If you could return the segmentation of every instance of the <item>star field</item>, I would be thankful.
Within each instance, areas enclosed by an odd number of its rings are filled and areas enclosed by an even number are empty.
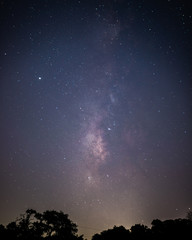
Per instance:
[[[147,1],[143,0],[133,1],[118,0],[78,1],[47,0],[43,1],[27,1],[23,4],[11,1],[1,1],[0,12],[1,33],[0,56],[1,135],[0,140],[1,145],[0,156],[1,165],[0,172],[1,180],[0,223],[7,223],[29,208],[33,208],[40,212],[49,209],[63,210],[79,227],[79,231],[89,239],[96,232],[118,225],[129,227],[136,223],[150,224],[152,220],[157,218],[164,219],[184,217],[192,205],[192,179],[191,174],[192,168],[191,151],[192,135],[192,57],[192,25],[191,4],[187,1]]]

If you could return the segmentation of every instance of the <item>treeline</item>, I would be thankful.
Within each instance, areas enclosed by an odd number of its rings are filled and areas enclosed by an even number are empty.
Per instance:
[[[69,240],[84,240],[83,236],[78,236],[77,234],[78,228],[77,230],[77,225],[70,220],[67,214],[64,214],[61,210],[60,212],[54,211],[46,211],[42,213],[38,213],[38,212],[32,209],[28,209],[25,213],[20,216],[16,221],[10,223],[5,227],[2,225],[0,225],[0,239],[21,240],[64,240],[62,239]]]
[[[187,219],[177,219],[175,220],[165,220],[167,221],[153,220],[152,222],[152,226],[153,227],[149,228],[146,226],[139,224],[137,224],[131,227],[130,230],[126,229],[122,226],[116,227],[115,225],[113,229],[109,229],[104,231],[99,234],[95,234],[92,238],[92,240],[161,240],[188,239],[192,239],[192,221],[191,221]]]
[[[77,234],[78,230],[77,225],[70,220],[67,214],[64,214],[61,210],[60,212],[54,211],[47,211],[40,213],[32,209],[28,209],[25,213],[20,216],[16,221],[10,223],[6,226],[0,225],[0,239],[23,240],[84,240],[84,237]],[[137,224],[128,229],[122,226],[115,226],[111,229],[105,230],[98,234],[95,234],[92,238],[92,240],[151,240],[184,239],[192,239],[192,212],[189,212],[186,219],[181,219],[161,221],[157,219],[152,221],[152,225],[151,228],[140,224]]]

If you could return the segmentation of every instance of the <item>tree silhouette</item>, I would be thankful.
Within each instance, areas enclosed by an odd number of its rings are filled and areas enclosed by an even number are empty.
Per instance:
[[[76,239],[76,234],[78,230],[77,229],[77,225],[75,224],[70,220],[69,219],[67,214],[63,214],[63,212],[50,211],[45,211],[41,217],[44,228],[44,235],[46,235],[48,239],[51,239],[51,237],[54,237],[54,239],[70,239],[68,240]]]
[[[71,240],[83,240],[82,236],[79,237],[77,234],[78,229],[76,224],[71,221],[68,217],[68,215],[63,213],[62,211],[58,212],[53,210],[54,211],[46,211],[41,214],[32,209],[28,209],[21,217],[14,222],[9,223],[5,229],[1,224],[0,231],[0,239],[4,235],[6,239],[19,240],[42,240],[40,239],[49,240],[60,240],[64,239]]]
[[[135,240],[138,239],[149,239],[150,237],[150,229],[146,226],[139,224],[135,224],[137,225],[132,226],[130,230],[131,230],[131,239]]]
[[[6,235],[6,230],[4,226],[0,224],[0,237],[1,239],[5,239]]]
[[[123,226],[119,226],[119,227],[114,226],[114,228],[112,229],[106,230],[104,231],[99,234],[95,234],[92,238],[92,240],[115,240],[119,239],[121,240],[125,240],[129,239],[129,234],[130,234],[129,230],[126,230]]]
[[[23,240],[83,240],[83,236],[78,236],[77,233],[78,232],[77,225],[70,220],[67,214],[65,214],[61,211],[59,212],[52,210],[53,211],[48,210],[42,213],[38,213],[38,212],[32,209],[28,209],[25,213],[20,216],[16,221],[10,223],[5,227],[2,225],[0,225],[0,239]],[[186,219],[182,219],[168,220],[163,221],[156,219],[152,221],[152,228],[139,224],[132,226],[129,230],[122,226],[115,226],[111,229],[105,230],[100,233],[95,234],[92,238],[92,240],[153,240],[188,239],[192,239],[192,222],[191,218],[192,214],[191,212],[189,212]]]
[[[187,218],[188,220],[192,221],[192,211],[189,211],[187,214]]]
[[[152,224],[152,228],[151,228],[153,239],[158,239],[156,240],[165,239],[190,239],[191,236],[192,238],[192,221],[185,219],[177,219],[175,220],[167,220],[163,221],[157,220],[153,220]]]
[[[137,224],[131,227],[130,230],[125,229],[123,226],[117,227],[116,226],[112,229],[110,229],[103,231],[99,234],[95,234],[92,238],[92,240],[160,240],[181,239],[192,239],[192,221],[187,219],[182,219],[168,220],[162,221],[157,219],[152,221],[152,226],[153,227],[149,228],[146,226],[139,224]]]

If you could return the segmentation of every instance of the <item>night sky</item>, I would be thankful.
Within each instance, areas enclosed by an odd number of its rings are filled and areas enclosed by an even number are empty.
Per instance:
[[[77,223],[80,233],[89,238],[95,233],[114,226],[123,225],[128,228],[137,223],[148,225],[156,218],[165,219],[184,217],[192,207],[192,48],[192,12],[191,1],[179,0],[156,1],[138,0],[100,0],[96,1],[72,0],[49,0],[15,1],[0,1],[0,123],[0,223],[6,224],[14,220],[28,208],[33,208],[40,212],[54,209],[68,214],[71,220]]]

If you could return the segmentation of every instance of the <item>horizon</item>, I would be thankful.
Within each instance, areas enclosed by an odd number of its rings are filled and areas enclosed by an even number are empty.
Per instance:
[[[78,225],[78,223],[74,222],[70,217],[70,215],[66,213],[61,210],[60,211],[56,211],[58,213],[63,213],[64,215],[66,214],[72,222],[76,224],[77,228],[77,235],[80,236],[82,235],[85,239],[86,240],[91,240],[94,235],[103,233],[104,231],[108,231],[113,229],[117,227],[117,228],[122,227],[127,230],[131,231],[131,228],[136,226],[138,225],[146,227],[149,229],[151,229],[153,225],[153,221],[159,220],[160,221],[163,223],[164,222],[180,220],[187,220],[187,219],[191,221],[191,217],[192,211],[191,212],[190,208],[185,217],[181,218],[173,219],[161,219],[155,218],[152,220],[150,225],[147,225],[143,223],[136,223],[131,226],[128,227],[123,225],[118,225],[116,224],[110,227],[107,227],[102,229],[94,228],[96,227],[84,226]],[[16,222],[21,221],[21,220],[27,212],[28,210],[37,212],[38,213],[36,210],[32,209],[26,209],[25,213],[21,213],[15,220],[10,222],[7,224],[3,224],[3,225],[6,229],[9,223]],[[85,230],[84,232],[79,229],[85,229],[89,230],[86,232]],[[49,211],[53,211],[55,212],[55,210],[47,210],[44,212]],[[0,225],[2,224],[1,222]],[[42,214],[41,212],[40,214]]]

